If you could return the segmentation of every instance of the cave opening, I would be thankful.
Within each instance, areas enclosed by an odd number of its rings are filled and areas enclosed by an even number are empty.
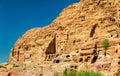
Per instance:
[[[17,54],[18,58],[17,56],[17,61],[19,61],[19,56],[20,54],[18,50],[18,56]]]
[[[95,63],[98,57],[97,48],[97,44],[95,44],[93,52],[93,56],[94,55],[92,60],[91,63]]]
[[[97,24],[95,24],[92,28],[90,33],[90,37],[94,37],[93,36],[95,32],[95,30],[97,26]]]
[[[12,50],[12,57],[14,57],[14,50]]]
[[[7,76],[11,76],[11,75],[10,71]]]

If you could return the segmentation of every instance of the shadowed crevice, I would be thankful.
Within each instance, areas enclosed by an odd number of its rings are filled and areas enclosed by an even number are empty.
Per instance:
[[[93,36],[95,32],[95,30],[97,26],[97,24],[95,24],[92,28],[90,33],[90,37],[94,37]]]

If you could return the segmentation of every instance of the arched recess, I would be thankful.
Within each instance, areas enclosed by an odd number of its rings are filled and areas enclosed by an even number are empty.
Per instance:
[[[45,52],[45,54],[55,54],[56,52],[56,34],[53,39],[50,43]]]
[[[12,57],[14,57],[14,50],[12,50]]]
[[[18,50],[17,55],[17,59],[18,63],[21,63],[25,61],[24,50]]]
[[[90,37],[94,37],[93,36],[95,32],[95,30],[98,24],[95,24],[92,28],[90,33]]]

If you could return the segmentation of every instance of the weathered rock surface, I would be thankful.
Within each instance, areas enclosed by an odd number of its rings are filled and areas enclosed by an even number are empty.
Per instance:
[[[65,68],[65,67],[69,67],[71,66],[79,70],[83,69],[87,69],[91,70],[100,71],[103,73],[107,76],[120,76],[120,0],[81,0],[80,2],[76,3],[73,4],[64,9],[63,10],[57,18],[49,25],[42,28],[34,28],[28,31],[22,36],[18,39],[11,51],[9,60],[8,61],[9,64],[17,65],[19,66],[12,69],[13,70],[18,70],[28,72],[32,72],[38,75],[49,72],[49,73],[53,72],[54,73],[62,72]],[[106,57],[104,54],[104,49],[102,46],[102,42],[105,38],[109,40],[109,46],[106,50]],[[95,57],[96,55],[97,53],[97,57]],[[24,67],[19,67],[22,66]]]

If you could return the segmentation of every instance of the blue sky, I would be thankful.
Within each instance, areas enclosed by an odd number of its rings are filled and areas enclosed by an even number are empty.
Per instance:
[[[80,1],[78,0],[0,0],[0,63],[6,62],[9,56],[10,51],[12,47],[18,38],[28,30],[34,27],[41,27],[50,24],[59,14],[62,10],[64,8],[73,3],[78,2]]]

